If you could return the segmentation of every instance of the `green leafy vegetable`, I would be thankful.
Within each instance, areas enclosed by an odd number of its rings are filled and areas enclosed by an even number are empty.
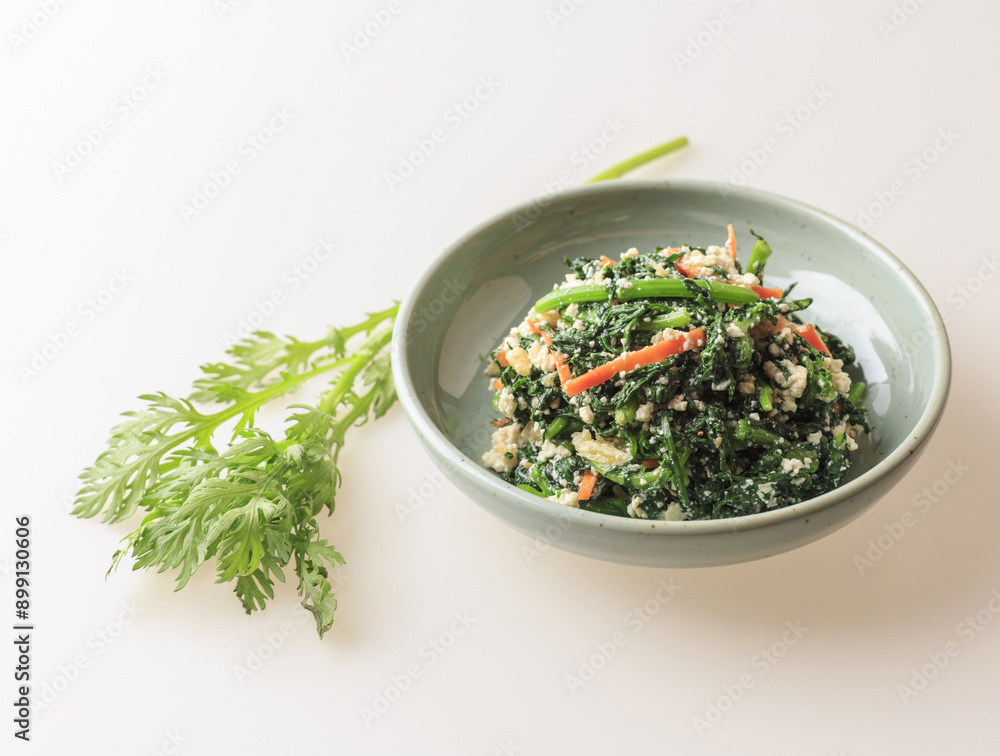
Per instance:
[[[384,414],[395,401],[388,350],[398,306],[394,306],[348,328],[329,328],[324,338],[306,343],[260,331],[228,350],[229,361],[203,365],[203,375],[187,398],[175,398],[162,393],[145,395],[146,409],[124,413],[125,419],[112,430],[107,449],[83,472],[73,514],[119,523],[141,510],[146,516],[113,557],[111,570],[131,555],[135,569],[176,570],[178,591],[208,561],[214,560],[218,582],[234,582],[234,590],[247,613],[263,608],[290,565],[304,606],[314,615],[320,637],[331,627],[337,604],[329,577],[330,570],[345,560],[332,544],[320,537],[316,517],[324,508],[332,513],[341,476],[337,461],[348,429]],[[314,406],[292,404],[283,438],[275,438],[254,424],[258,410],[314,378],[331,372],[335,377]],[[593,182],[615,178],[688,143],[684,136],[628,159],[589,180]],[[545,478],[521,486],[546,497],[553,493]],[[218,451],[215,439],[228,427],[229,444]],[[569,419],[552,427],[576,427]],[[206,405],[222,407],[208,413]]]
[[[125,413],[125,420],[112,430],[107,450],[83,474],[74,514],[118,523],[141,509],[148,514],[113,558],[112,569],[128,554],[135,559],[134,569],[176,570],[178,591],[203,564],[214,559],[218,582],[231,582],[246,612],[263,608],[290,564],[304,605],[314,616],[320,637],[331,627],[337,603],[328,572],[345,560],[320,534],[316,517],[324,508],[332,513],[340,477],[338,459],[348,428],[384,414],[396,399],[388,352],[397,305],[350,327],[330,330],[324,339],[306,343],[261,332],[230,348],[231,362],[205,365],[190,397],[177,399],[161,393],[140,397],[148,403],[144,410]],[[332,372],[335,377],[314,406],[293,403],[283,438],[275,438],[254,424],[259,408],[315,377]],[[217,452],[213,439],[232,420],[229,447]],[[223,405],[210,414],[196,408],[195,403]]]

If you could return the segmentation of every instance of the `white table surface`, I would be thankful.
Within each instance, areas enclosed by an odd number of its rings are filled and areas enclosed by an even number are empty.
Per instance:
[[[9,0],[0,12],[0,257],[5,328],[0,604],[2,701],[13,702],[14,516],[31,515],[33,535],[32,741],[16,742],[10,702],[0,728],[3,753],[73,754],[508,753],[904,754],[996,753],[1000,610],[995,379],[997,296],[999,5],[985,2],[722,0],[706,4],[671,2],[286,2],[250,0],[67,3]],[[228,587],[201,573],[178,594],[169,575],[104,571],[126,527],[69,517],[78,472],[102,450],[111,424],[146,391],[184,394],[202,362],[222,358],[227,337],[276,289],[283,297],[262,327],[311,339],[402,296],[429,259],[478,222],[557,183],[576,183],[630,155],[684,133],[692,146],[641,174],[735,181],[789,195],[861,224],[913,269],[948,318],[955,376],[947,413],[918,468],[867,515],[814,545],[759,563],[694,571],[651,570],[602,563],[551,549],[529,561],[530,540],[490,518],[446,483],[402,523],[395,511],[434,470],[399,409],[349,437],[337,513],[321,527],[346,557],[335,627],[321,642],[286,585],[266,611],[247,618]],[[193,217],[181,207],[232,160],[240,172]],[[435,150],[400,183],[386,175],[438,128]],[[19,369],[73,325],[74,335],[31,377]],[[626,640],[592,675],[581,668],[615,638]],[[276,132],[258,151],[244,141],[267,126]],[[868,568],[859,562],[880,540],[890,547]],[[633,610],[648,602],[656,612],[642,620]]]

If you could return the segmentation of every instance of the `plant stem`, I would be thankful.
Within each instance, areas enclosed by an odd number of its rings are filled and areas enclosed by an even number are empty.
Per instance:
[[[662,144],[624,161],[608,169],[585,181],[584,183],[593,183],[610,179],[618,178],[662,156],[686,146],[688,142],[687,137],[683,136]]]

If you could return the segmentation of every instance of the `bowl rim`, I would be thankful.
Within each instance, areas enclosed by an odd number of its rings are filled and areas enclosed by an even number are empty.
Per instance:
[[[815,515],[859,495],[888,476],[927,441],[942,416],[949,393],[952,367],[949,341],[943,320],[928,292],[903,262],[874,238],[840,218],[804,202],[764,190],[699,179],[622,179],[570,188],[550,197],[543,211],[588,195],[615,194],[650,190],[733,195],[767,203],[778,208],[808,214],[863,243],[867,251],[896,271],[932,325],[930,345],[935,353],[935,368],[929,401],[907,439],[860,476],[824,494],[789,506],[723,519],[670,521],[628,518],[561,506],[511,485],[458,449],[433,421],[419,401],[409,371],[408,332],[415,314],[415,302],[449,260],[480,235],[538,206],[537,197],[496,214],[470,230],[442,251],[414,282],[400,306],[392,343],[392,368],[400,403],[406,416],[429,449],[469,483],[510,504],[531,510],[540,516],[611,531],[678,536],[721,535],[770,527]]]

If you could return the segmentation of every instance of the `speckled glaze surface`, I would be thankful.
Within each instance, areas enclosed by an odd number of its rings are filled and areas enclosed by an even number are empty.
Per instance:
[[[617,181],[578,188],[541,203],[529,202],[487,221],[448,248],[418,280],[401,307],[393,344],[393,369],[402,408],[438,467],[471,499],[508,525],[560,548],[598,559],[658,567],[695,567],[739,563],[791,550],[827,535],[860,515],[896,484],[916,461],[943,413],[950,383],[950,352],[944,325],[929,295],[902,263],[877,242],[841,220],[796,201],[765,192],[686,179],[682,181]],[[482,465],[479,458],[488,447],[493,413],[483,359],[534,301],[564,277],[564,257],[607,255],[616,258],[631,246],[644,250],[659,246],[722,243],[729,222],[734,224],[743,261],[751,241],[750,228],[765,237],[775,251],[767,270],[767,285],[784,286],[798,280],[797,297],[814,297],[809,319],[844,338],[858,352],[853,377],[866,380],[872,434],[862,437],[852,470],[837,490],[790,507],[727,520],[671,522],[618,518],[560,506],[512,487]]]

